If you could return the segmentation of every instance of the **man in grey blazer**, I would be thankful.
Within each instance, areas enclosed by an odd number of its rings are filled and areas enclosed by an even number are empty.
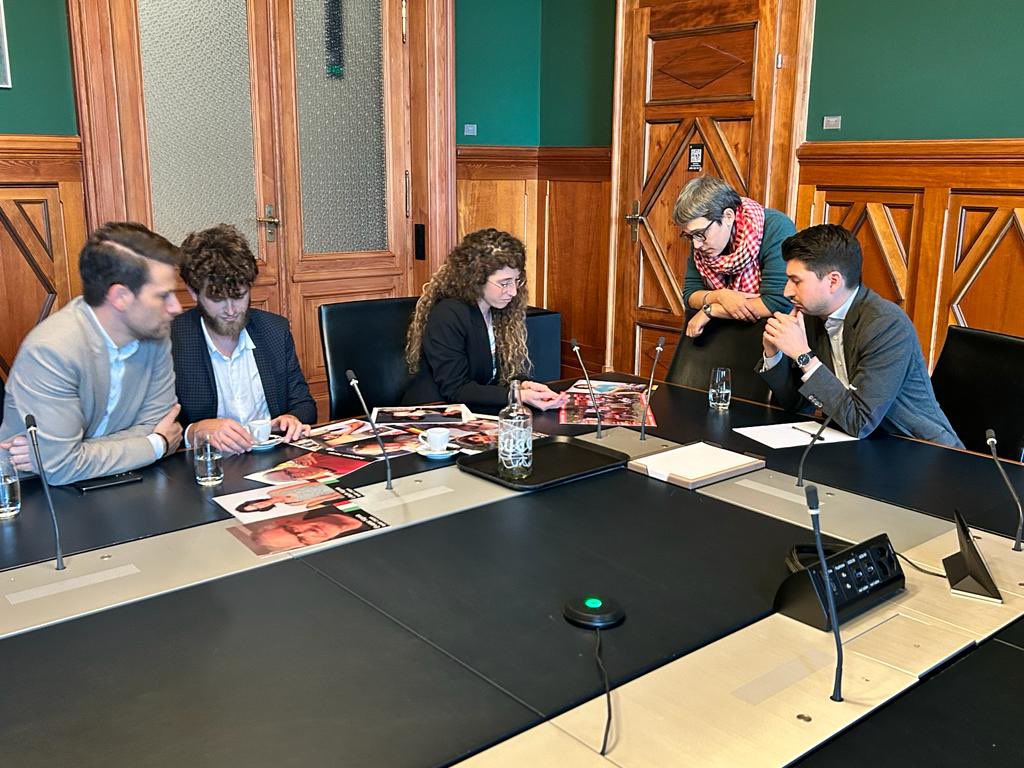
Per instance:
[[[176,449],[181,437],[169,337],[171,320],[182,311],[174,292],[180,250],[165,239],[136,223],[108,223],[97,229],[84,246],[78,263],[84,292],[33,329],[23,341],[9,373],[0,440],[0,448],[9,450],[19,471],[35,469],[23,429],[26,414],[36,416],[40,451],[50,482],[59,484],[131,470],[151,463]]]
[[[791,314],[776,313],[767,322],[763,338],[764,359],[759,367],[777,402],[789,411],[813,405],[829,416],[838,427],[855,437],[866,437],[876,429],[960,448],[964,447],[936,401],[914,327],[909,318],[898,306],[861,285],[862,253],[855,236],[838,225],[826,224],[805,229],[781,243],[788,278],[784,294],[795,306]]]

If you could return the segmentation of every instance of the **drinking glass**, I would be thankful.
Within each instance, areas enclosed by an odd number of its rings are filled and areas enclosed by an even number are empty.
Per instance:
[[[21,506],[20,484],[17,471],[14,466],[8,451],[0,451],[0,520],[10,519],[15,517],[19,514]]]
[[[731,370],[726,367],[717,367],[712,370],[708,392],[709,404],[710,407],[718,410],[726,410],[729,408],[731,399]]]
[[[209,435],[204,434],[198,438],[194,448],[194,465],[196,482],[200,485],[209,487],[219,485],[223,480],[222,455],[221,450],[211,443]]]

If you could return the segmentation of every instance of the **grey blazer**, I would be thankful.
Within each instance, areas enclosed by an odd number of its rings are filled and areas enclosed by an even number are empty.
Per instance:
[[[789,410],[799,410],[810,402],[832,417],[838,427],[853,436],[866,437],[877,428],[889,433],[919,438],[956,448],[963,445],[936,401],[915,330],[908,316],[896,305],[862,285],[850,308],[843,325],[843,351],[852,389],[848,392],[833,372],[832,353],[823,318],[805,316],[809,344],[823,363],[805,384],[801,379],[801,371],[787,358],[762,374],[779,405]]]
[[[105,411],[109,390],[109,356],[102,335],[80,296],[34,328],[24,339],[12,366],[8,381],[0,441],[24,432],[24,415],[33,414],[37,420],[40,451],[51,483],[59,484],[131,470],[154,462],[154,450],[147,437],[176,402],[175,383],[169,339],[142,341],[136,353],[126,361],[120,400],[112,413],[104,437],[93,437]]]

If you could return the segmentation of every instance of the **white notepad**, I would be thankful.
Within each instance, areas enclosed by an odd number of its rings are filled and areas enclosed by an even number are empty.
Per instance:
[[[719,448],[702,442],[698,442],[628,462],[628,468],[656,479],[693,489],[763,468],[765,460]]]

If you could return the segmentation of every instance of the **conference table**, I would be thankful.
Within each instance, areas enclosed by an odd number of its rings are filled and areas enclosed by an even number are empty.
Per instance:
[[[830,636],[774,614],[773,603],[791,546],[812,541],[803,512],[742,501],[750,489],[725,482],[692,492],[621,468],[534,493],[520,494],[416,455],[393,460],[397,502],[382,490],[382,461],[343,478],[366,493],[366,508],[391,524],[388,528],[288,554],[255,557],[225,530],[233,523],[212,497],[257,486],[243,477],[303,452],[287,447],[225,459],[225,483],[212,491],[194,484],[189,454],[180,453],[142,471],[143,482],[88,494],[54,488],[68,568],[55,572],[49,516],[36,481],[23,483],[23,513],[0,527],[0,681],[0,754],[4,765],[188,766],[366,766],[503,765],[677,765],[648,755],[693,754],[686,743],[652,753],[641,733],[672,737],[671,716],[659,727],[659,708],[629,709],[651,695],[665,707],[695,706],[706,717],[730,703],[711,690],[748,659],[772,655],[773,631],[827,650]],[[826,729],[783,761],[803,765],[1024,764],[1024,737],[1013,721],[1024,664],[1023,590],[990,615],[970,602],[970,623],[946,616],[931,622],[921,603],[908,603],[904,616],[876,608],[877,625],[895,629],[915,615],[940,654],[908,672],[856,650],[858,627],[849,630],[853,696],[866,663],[885,692],[871,707]],[[849,541],[860,507],[891,521],[895,536],[910,537],[925,564],[950,530],[954,510],[961,510],[988,547],[1014,534],[1017,513],[989,457],[879,434],[860,441],[815,446],[804,475],[830,495],[847,522],[829,524],[827,506],[822,513],[827,542]],[[765,458],[764,484],[795,475],[802,448],[770,450],[732,430],[798,419],[768,406],[735,400],[727,412],[710,410],[705,393],[661,383],[652,398],[651,440],[702,441]],[[565,623],[561,608],[568,598],[594,593],[614,597],[627,612],[624,624],[601,634],[602,654],[621,718],[607,756],[598,755],[604,708],[593,633]],[[830,660],[815,649],[825,687],[803,695],[817,726],[829,718]],[[947,601],[945,582],[907,570],[909,595]],[[708,729],[702,750],[725,753],[749,736],[739,721],[733,735]],[[592,435],[593,428],[561,425],[551,413],[536,415],[535,430],[550,434]],[[1024,493],[1024,466],[1003,462],[1013,484]],[[770,708],[772,697],[746,686],[741,696]],[[999,555],[997,578],[1018,566],[1009,556]],[[778,686],[779,666],[757,684]],[[671,679],[671,702],[654,683]],[[761,765],[781,764],[766,750]],[[677,739],[697,741],[681,727]]]

